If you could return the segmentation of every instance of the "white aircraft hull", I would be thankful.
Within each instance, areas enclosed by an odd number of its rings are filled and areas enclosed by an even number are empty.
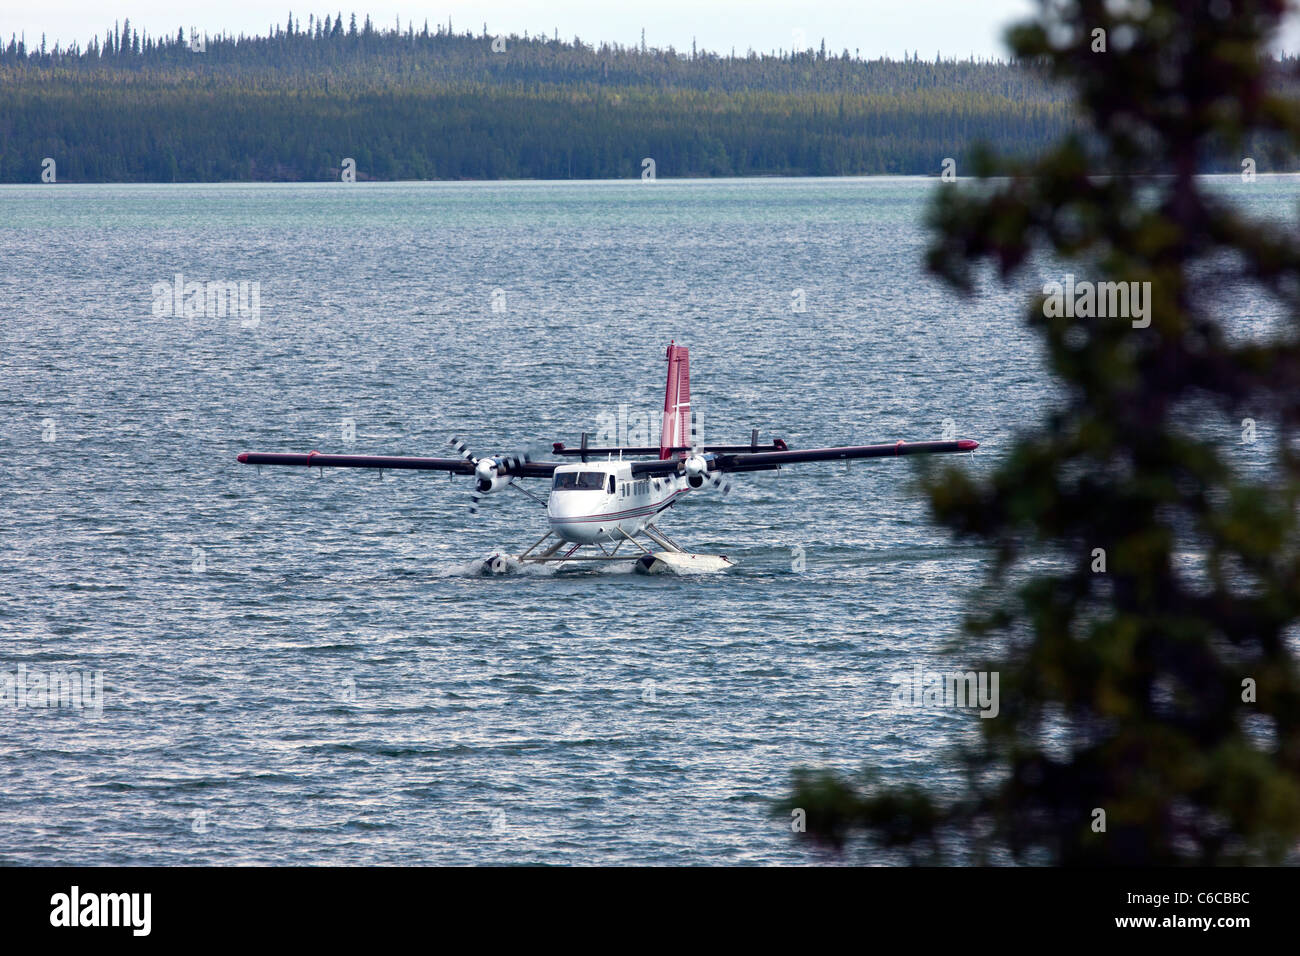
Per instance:
[[[562,466],[557,472],[580,473],[599,476],[602,490],[553,491],[548,504],[548,521],[551,531],[562,540],[576,544],[616,543],[638,535],[659,513],[688,492],[687,482],[674,479],[636,480],[631,477],[630,462],[600,462]],[[615,492],[603,491],[612,478]]]

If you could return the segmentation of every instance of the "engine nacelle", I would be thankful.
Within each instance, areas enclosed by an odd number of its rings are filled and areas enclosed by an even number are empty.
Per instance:
[[[509,478],[499,473],[497,460],[486,458],[478,461],[475,467],[475,473],[477,489],[480,493],[488,493],[498,491],[509,482]]]
[[[703,455],[692,455],[684,462],[684,469],[689,487],[697,489],[702,487],[705,482],[709,464],[708,460]]]
[[[477,478],[477,488],[480,493],[489,493],[497,491],[509,484],[509,477],[499,475],[494,472],[490,480],[482,477]]]

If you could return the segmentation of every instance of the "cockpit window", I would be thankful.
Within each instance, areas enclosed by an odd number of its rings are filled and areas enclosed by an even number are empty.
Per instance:
[[[557,472],[554,477],[553,490],[601,490],[605,485],[606,474],[602,472]]]

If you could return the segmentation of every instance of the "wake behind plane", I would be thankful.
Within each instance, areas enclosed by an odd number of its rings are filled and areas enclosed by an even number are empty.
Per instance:
[[[735,564],[725,555],[694,554],[681,547],[656,524],[682,497],[696,490],[715,489],[725,496],[735,473],[778,470],[792,464],[911,455],[975,451],[979,443],[968,439],[792,449],[779,437],[762,446],[754,429],[749,444],[709,445],[693,442],[688,349],[671,342],[667,350],[668,372],[660,441],[658,447],[591,447],[585,432],[577,449],[555,442],[551,453],[561,461],[536,461],[531,451],[477,458],[460,439],[451,439],[459,457],[437,458],[359,455],[248,453],[237,455],[240,463],[255,465],[440,471],[474,478],[469,512],[476,514],[483,498],[505,490],[516,490],[546,507],[549,528],[544,536],[518,555],[495,553],[482,560],[480,570],[490,574],[508,573],[524,565],[578,562],[631,562],[634,569],[648,573],[726,570]],[[529,478],[549,481],[549,496],[544,500],[518,483]]]

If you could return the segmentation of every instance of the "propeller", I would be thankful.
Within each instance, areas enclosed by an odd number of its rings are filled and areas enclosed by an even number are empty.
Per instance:
[[[730,492],[731,484],[729,477],[719,471],[710,471],[710,459],[703,454],[701,447],[697,445],[693,448],[690,456],[684,461],[683,466],[688,482],[692,488],[699,488],[706,482],[715,490],[720,490],[721,495],[725,497]]]
[[[469,512],[471,516],[477,516],[481,499],[488,494],[500,490],[510,483],[512,474],[516,472],[525,464],[531,461],[536,447],[530,444],[515,452],[505,455],[476,458],[465,442],[458,438],[452,438],[449,443],[464,460],[473,464],[475,484],[470,496]]]

